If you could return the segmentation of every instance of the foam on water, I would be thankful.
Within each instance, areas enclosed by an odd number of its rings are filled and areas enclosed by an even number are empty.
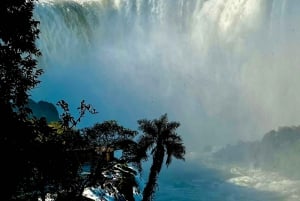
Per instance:
[[[228,179],[227,181],[236,185],[241,186],[252,188],[261,191],[273,192],[281,195],[284,197],[283,201],[296,201],[300,200],[300,180],[293,180],[289,178],[284,177],[279,174],[275,172],[271,172],[263,171],[259,169],[232,168],[230,172],[237,176]]]
[[[179,201],[233,201],[299,201],[300,197],[300,180],[296,180],[292,178],[288,178],[275,172],[265,171],[260,169],[248,168],[233,165],[216,163],[211,160],[203,159],[204,160],[198,158],[198,162],[192,161],[187,161],[187,165],[180,165],[176,168],[169,170],[165,169],[162,173],[159,184],[160,185],[156,199],[158,201],[166,201],[170,200]]]

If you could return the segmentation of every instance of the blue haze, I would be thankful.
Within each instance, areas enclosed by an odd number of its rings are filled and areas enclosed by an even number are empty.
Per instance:
[[[200,165],[194,170],[189,172],[196,166],[190,162],[197,160],[204,147],[208,146],[218,147],[241,140],[252,140],[259,139],[267,132],[279,126],[299,125],[300,119],[299,67],[300,37],[299,15],[300,1],[292,0],[70,0],[38,0],[35,11],[35,16],[40,22],[41,35],[37,43],[43,54],[38,63],[45,71],[40,84],[32,93],[32,98],[36,100],[44,100],[54,103],[62,99],[68,101],[74,116],[82,98],[94,106],[99,114],[86,116],[79,126],[88,126],[104,120],[114,119],[124,126],[137,130],[137,120],[143,118],[153,119],[167,112],[170,120],[179,121],[181,125],[178,131],[182,137],[187,148],[187,161],[184,166],[174,165],[174,170],[169,174],[163,170],[160,188],[157,197],[157,201],[170,200],[251,201],[297,201],[299,189],[295,189],[295,196],[290,197],[279,193],[298,185],[289,180],[284,185],[278,181],[279,186],[272,186],[272,180],[277,179],[265,173],[243,172],[250,182],[241,187],[239,179],[228,182],[229,167],[220,175],[218,170]],[[265,177],[271,183],[263,183],[257,177],[257,173],[261,179]]]

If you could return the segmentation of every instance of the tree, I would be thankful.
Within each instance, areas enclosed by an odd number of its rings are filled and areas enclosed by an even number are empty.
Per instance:
[[[143,191],[143,201],[149,201],[153,200],[153,196],[155,192],[157,186],[157,182],[158,176],[161,170],[165,155],[168,156],[167,157],[165,162],[168,168],[172,160],[172,156],[178,159],[184,160],[185,151],[185,147],[180,136],[176,133],[176,129],[180,126],[180,122],[169,122],[168,119],[167,114],[163,114],[159,119],[150,120],[144,119],[138,120],[139,128],[143,133],[141,137],[138,142],[141,150],[145,150],[149,151],[153,156],[153,161],[151,166],[150,171],[146,185]]]
[[[88,142],[85,140],[80,130],[76,128],[78,124],[85,115],[88,112],[92,114],[96,114],[97,112],[90,104],[86,104],[84,100],[82,100],[78,109],[79,113],[78,117],[74,117],[70,112],[69,106],[67,102],[62,100],[56,104],[64,111],[60,116],[60,121],[56,124],[52,124],[51,127],[55,127],[57,132],[56,140],[62,145],[59,150],[59,152],[56,157],[56,161],[54,161],[54,165],[58,174],[58,176],[55,181],[55,185],[60,187],[60,191],[55,193],[57,194],[57,200],[61,201],[78,200],[82,200],[83,198],[82,194],[87,183],[88,183],[88,179],[82,173],[83,167],[86,161],[88,161],[87,156],[89,155],[89,151],[86,150],[89,146]]]
[[[0,120],[1,124],[0,149],[0,156],[2,165],[1,170],[5,175],[1,179],[2,192],[5,192],[1,196],[3,200],[9,200],[15,197],[20,182],[26,175],[31,174],[32,169],[29,166],[31,165],[28,159],[32,154],[31,144],[35,138],[35,132],[33,132],[33,123],[27,120],[30,111],[27,107],[29,94],[29,90],[33,89],[39,82],[38,77],[42,74],[42,70],[37,68],[37,59],[40,55],[40,52],[35,45],[35,41],[38,37],[39,32],[38,25],[38,21],[33,19],[34,0],[1,0],[0,3],[0,95]]]
[[[94,150],[104,151],[109,149],[122,151],[118,158],[113,157],[108,160],[105,158],[97,156],[93,158],[89,162],[90,167],[89,184],[91,186],[100,186],[115,197],[115,200],[123,200],[134,201],[133,194],[133,190],[138,186],[135,178],[136,172],[132,169],[127,167],[129,163],[130,163],[137,167],[140,172],[141,169],[140,160],[136,160],[135,154],[138,146],[136,141],[134,141],[134,137],[138,134],[138,132],[124,127],[120,125],[114,120],[94,124],[91,128],[84,128],[82,132],[90,147]]]
[[[0,3],[0,78],[0,92],[1,96],[0,99],[1,107],[6,106],[4,107],[12,109],[15,111],[29,113],[24,107],[27,105],[29,96],[28,92],[36,86],[40,82],[38,78],[42,73],[43,71],[37,67],[37,59],[41,54],[35,43],[39,35],[38,21],[34,20],[33,15],[34,4],[35,0],[2,0]]]

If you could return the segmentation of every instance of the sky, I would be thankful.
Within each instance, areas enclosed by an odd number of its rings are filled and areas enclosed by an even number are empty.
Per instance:
[[[247,141],[260,139],[265,133],[281,126],[300,125],[300,98],[299,87],[300,59],[298,55],[300,47],[300,28],[297,23],[300,19],[297,9],[300,5],[299,1],[285,0],[266,1],[262,0],[155,0],[151,1],[131,0],[72,1],[44,0],[36,5],[35,16],[40,22],[41,33],[37,44],[43,54],[38,64],[44,69],[40,85],[32,91],[32,97],[36,100],[44,100],[54,103],[62,99],[68,101],[75,117],[81,99],[91,104],[99,113],[95,115],[86,115],[80,126],[90,126],[97,122],[114,119],[126,127],[137,129],[137,120],[144,118],[150,119],[157,118],[167,112],[170,121],[177,121],[181,123],[178,133],[182,136],[189,153],[200,152],[206,145],[221,146],[241,140]]]

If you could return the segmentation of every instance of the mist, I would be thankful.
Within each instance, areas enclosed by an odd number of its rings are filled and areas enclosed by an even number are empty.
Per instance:
[[[95,116],[87,116],[82,123],[82,127],[110,119],[115,119],[123,125],[133,129],[137,128],[137,120],[142,118],[153,119],[167,112],[170,121],[179,121],[181,125],[178,132],[182,137],[190,154],[201,151],[205,145],[221,146],[241,140],[258,140],[267,132],[280,126],[298,125],[300,121],[300,96],[299,89],[300,59],[298,55],[300,48],[300,28],[298,24],[300,17],[298,10],[300,2],[291,0],[226,0],[124,0],[46,1],[40,1],[35,8],[35,17],[41,21],[40,27],[41,31],[37,44],[43,55],[38,62],[45,71],[41,78],[41,84],[31,93],[34,99],[45,100],[55,103],[59,100],[63,99],[70,103],[76,115],[76,108],[82,99],[91,104],[100,113]]]

